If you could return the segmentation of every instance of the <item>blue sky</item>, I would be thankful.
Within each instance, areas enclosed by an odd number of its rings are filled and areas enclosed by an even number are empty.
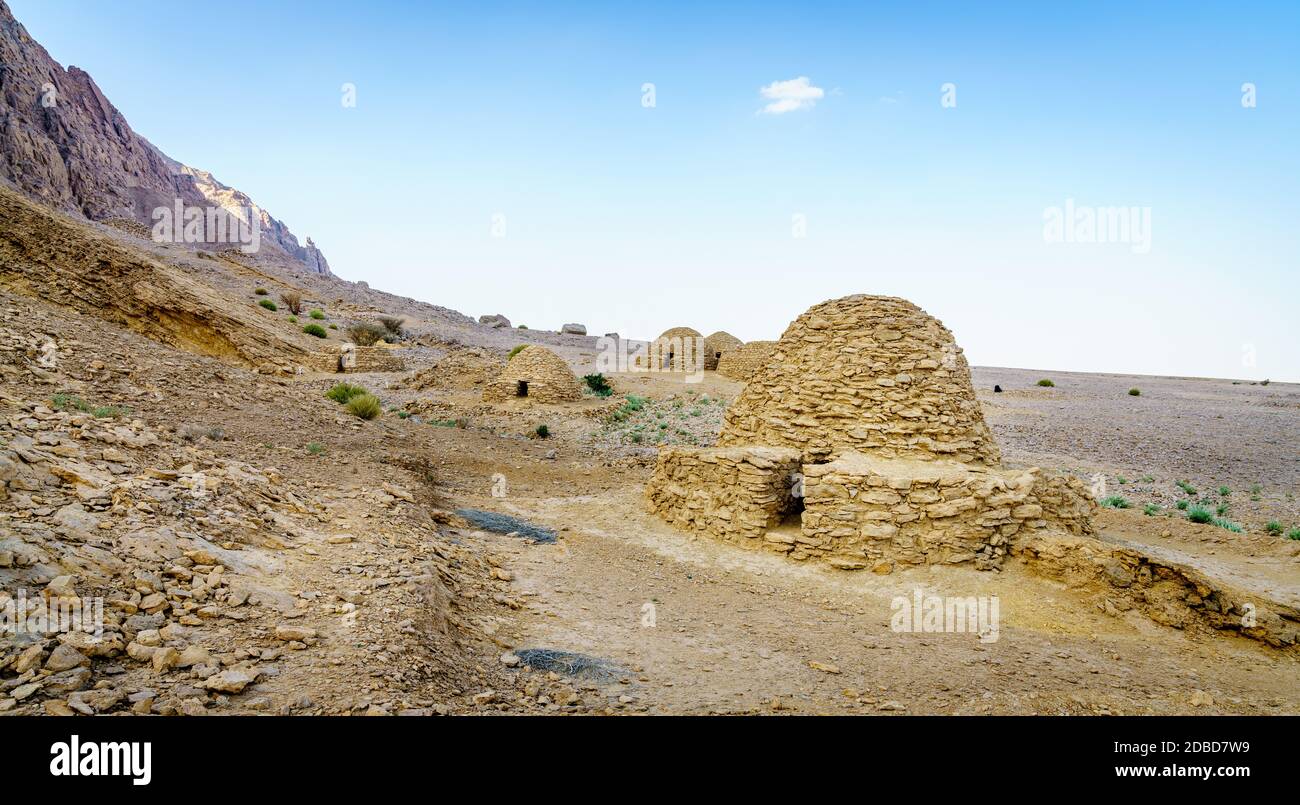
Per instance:
[[[617,4],[268,3],[230,0],[201,14],[176,3],[8,0],[15,14],[59,62],[87,69],[135,128],[170,155],[242,190],[322,248],[338,275],[477,315],[498,312],[537,329],[582,321],[592,330],[645,338],[674,325],[727,330],[744,339],[776,338],[792,318],[823,299],[861,292],[905,296],[948,324],[974,364],[1076,370],[1300,380],[1300,155],[1300,3],[924,4],[666,4],[656,10]],[[1131,243],[1050,243],[1044,237],[1044,211],[1072,200],[1079,207],[1151,208],[1150,250],[1139,254]],[[767,114],[761,88],[803,77],[821,94],[782,114]],[[1255,84],[1257,106],[1242,107],[1242,84]],[[344,83],[356,85],[356,107],[340,103]],[[956,86],[956,106],[940,104],[945,83]],[[505,237],[492,235],[493,215],[504,215]],[[642,105],[645,83],[654,83],[655,106]],[[794,216],[802,216],[806,237],[794,237]]]

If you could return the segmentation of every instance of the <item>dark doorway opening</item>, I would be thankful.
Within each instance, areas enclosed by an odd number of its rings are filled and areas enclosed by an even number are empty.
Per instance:
[[[528,381],[517,381],[516,397],[528,397]]]

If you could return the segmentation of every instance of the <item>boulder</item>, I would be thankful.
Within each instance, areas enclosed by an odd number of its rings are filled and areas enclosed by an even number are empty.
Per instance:
[[[479,317],[479,323],[489,326],[496,329],[505,328],[511,328],[511,321],[505,316],[498,314],[485,315]]]
[[[562,326],[560,333],[565,334],[586,335],[587,331],[584,325],[576,323],[567,323]]]

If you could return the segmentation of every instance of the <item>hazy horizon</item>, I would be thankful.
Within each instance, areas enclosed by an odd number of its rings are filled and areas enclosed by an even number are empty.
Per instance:
[[[773,339],[809,305],[856,292],[909,298],[951,328],[973,366],[1300,382],[1297,205],[1300,55],[1294,49],[1300,10],[1287,4],[1129,6],[1102,2],[1044,18],[1031,7],[988,9],[949,4],[871,8],[762,6],[733,11],[670,7],[647,12],[570,3],[543,10],[507,3],[489,24],[468,9],[328,2],[301,9],[232,0],[222,18],[242,24],[238,34],[204,50],[155,9],[71,0],[8,0],[17,18],[60,64],[85,68],[135,129],[169,155],[243,191],[324,252],[337,276],[471,314],[500,313],[538,330],[580,321],[592,332],[647,338],[676,325],[731,332],[744,340]],[[1066,209],[1134,212],[1126,242],[1094,243],[1078,228],[1052,242],[1052,217]]]

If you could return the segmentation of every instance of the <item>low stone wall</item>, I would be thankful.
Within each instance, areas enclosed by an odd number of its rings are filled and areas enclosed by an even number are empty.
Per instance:
[[[718,373],[733,379],[745,381],[760,367],[770,360],[777,343],[773,341],[754,341],[724,352],[716,367]]]
[[[376,346],[366,347],[356,346],[352,351],[353,357],[347,361],[347,367],[341,371],[349,373],[376,372],[400,372],[405,371],[404,361],[390,349]],[[313,371],[324,372],[340,372],[340,358],[344,350],[336,349],[312,353],[304,363]]]
[[[805,466],[804,505],[800,540],[784,548],[795,558],[821,557],[844,569],[869,568],[884,573],[899,565],[974,563],[981,570],[1001,565],[1009,543],[1022,533],[1052,527],[1076,533],[1092,533],[1090,517],[1095,505],[1080,481],[1045,474],[1039,469],[1015,470],[979,468],[952,462],[892,459],[849,453],[830,463]]]
[[[799,452],[790,449],[762,447],[737,447],[725,449],[705,448],[666,448],[660,451],[655,471],[646,488],[647,508],[677,528],[704,532],[726,541],[749,542],[757,546],[766,532],[779,524],[784,514],[794,506],[792,475],[799,471]]]

